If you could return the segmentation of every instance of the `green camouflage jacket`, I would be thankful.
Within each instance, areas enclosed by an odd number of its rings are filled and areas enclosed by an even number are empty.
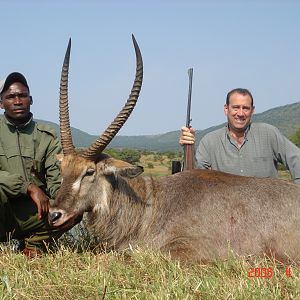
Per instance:
[[[43,124],[38,124],[32,119],[23,126],[18,128],[12,124],[3,116],[0,120],[0,187],[8,198],[17,198],[27,194],[27,188],[30,183],[34,183],[45,191],[48,196],[53,199],[60,185],[60,176],[56,158],[56,154],[60,153],[61,147],[55,132],[49,125]]]

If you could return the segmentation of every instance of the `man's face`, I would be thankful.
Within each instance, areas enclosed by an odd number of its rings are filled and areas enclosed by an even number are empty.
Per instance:
[[[243,95],[238,93],[234,93],[230,96],[229,101],[229,105],[225,104],[224,106],[224,110],[225,114],[227,117],[229,125],[231,130],[238,132],[242,132],[245,131],[251,120],[252,115],[254,111],[254,106],[251,105],[251,97],[248,95]]]
[[[30,107],[32,99],[29,93],[28,88],[21,83],[17,82],[12,84],[11,84],[7,90],[3,92],[1,96],[0,107],[5,110],[7,116],[12,119],[19,120],[26,119],[30,112]]]

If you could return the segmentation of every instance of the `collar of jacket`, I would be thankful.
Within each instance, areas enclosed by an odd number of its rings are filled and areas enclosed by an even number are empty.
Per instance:
[[[10,120],[4,112],[4,115],[6,124],[7,124],[14,127],[14,128],[19,129],[25,128],[26,126],[32,122],[33,118],[33,115],[30,111],[29,118],[26,122],[18,124],[15,124],[11,118]]]

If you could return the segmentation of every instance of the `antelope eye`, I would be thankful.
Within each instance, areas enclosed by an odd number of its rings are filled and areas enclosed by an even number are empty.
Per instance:
[[[85,176],[90,176],[94,174],[95,173],[95,169],[91,168],[87,169],[87,170],[85,174]]]

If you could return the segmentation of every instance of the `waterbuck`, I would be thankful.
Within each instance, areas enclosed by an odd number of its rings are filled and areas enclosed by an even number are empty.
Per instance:
[[[82,152],[76,152],[72,142],[68,110],[67,82],[70,51],[70,43],[67,50],[62,71],[60,101],[60,125],[63,154],[60,158],[61,166],[62,184],[48,216],[49,222],[52,226],[69,228],[76,224],[86,214],[87,226],[92,235],[96,237],[99,244],[107,249],[122,250],[131,247],[139,246],[169,252],[172,257],[183,261],[204,262],[217,258],[224,259],[232,252],[238,255],[271,255],[282,261],[292,260],[297,262],[300,258],[300,187],[290,182],[277,179],[263,179],[237,176],[210,170],[191,170],[160,178],[140,176],[144,169],[110,157],[102,152],[126,121],[134,107],[141,89],[143,72],[142,58],[137,44],[133,37],[137,60],[136,76],[130,96],[121,112],[95,143]]]

